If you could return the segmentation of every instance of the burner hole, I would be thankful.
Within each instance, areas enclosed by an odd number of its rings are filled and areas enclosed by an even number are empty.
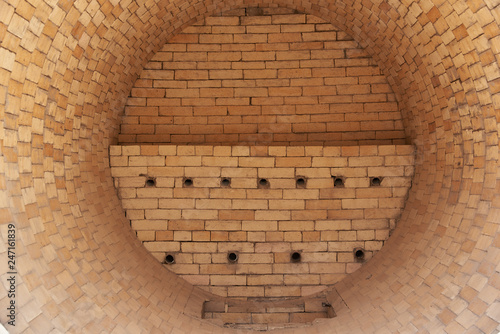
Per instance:
[[[299,188],[305,188],[306,184],[306,179],[303,177],[297,177],[296,182],[296,186]]]
[[[294,262],[300,262],[301,260],[301,254],[299,252],[295,252],[291,254],[291,261]]]
[[[334,180],[334,187],[344,187],[344,179],[341,177],[332,176],[332,177]]]
[[[183,183],[184,187],[191,187],[193,184],[193,180],[190,178],[184,178]]]
[[[363,249],[359,248],[355,248],[354,250],[354,254],[355,258],[358,262],[360,262],[364,261],[365,257],[365,251]]]
[[[156,182],[154,178],[147,178],[146,183],[145,181],[145,186],[148,187],[154,187],[156,186]]]
[[[370,180],[370,186],[380,186],[382,181],[382,178],[380,177],[371,177]]]
[[[166,255],[165,259],[165,263],[168,264],[173,264],[175,261],[174,256],[170,254],[169,254],[167,255]]]
[[[221,181],[221,186],[224,187],[229,187],[231,183],[231,182],[230,178],[223,178]]]
[[[227,257],[229,262],[237,262],[238,258],[238,255],[236,253],[232,252],[230,252]]]
[[[258,184],[259,188],[269,188],[270,184],[268,180],[264,178],[260,179],[259,178]]]

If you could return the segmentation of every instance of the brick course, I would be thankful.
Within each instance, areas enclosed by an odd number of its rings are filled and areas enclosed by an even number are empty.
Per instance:
[[[121,143],[162,143],[191,144],[201,142],[215,144],[267,144],[274,142],[283,145],[348,145],[371,144],[405,144],[405,138],[401,116],[391,89],[375,63],[357,43],[334,27],[317,18],[301,14],[268,14],[253,21],[245,16],[209,17],[186,29],[161,49],[147,65],[131,92],[123,118],[119,139]],[[308,115],[317,113],[336,113],[328,118],[313,118]],[[202,115],[196,105],[210,106]],[[251,117],[255,115],[274,115],[271,117]],[[145,106],[136,106],[139,98]],[[266,106],[280,107],[269,111]],[[238,45],[246,45],[244,49],[238,49]],[[145,114],[150,117],[132,117]],[[208,117],[204,115],[217,115],[222,117]],[[158,106],[162,109],[145,109]]]
[[[278,292],[283,296],[307,295],[310,291],[307,287],[312,281],[302,279],[303,275],[336,274],[337,281],[353,270],[352,265],[359,263],[353,255],[354,247],[365,249],[365,261],[382,247],[394,227],[390,220],[399,218],[409,188],[413,169],[404,169],[414,164],[413,148],[409,146],[365,146],[357,147],[299,146],[231,146],[135,145],[134,146],[110,146],[111,173],[117,184],[123,207],[129,216],[139,211],[144,212],[134,218],[132,225],[138,237],[159,261],[164,261],[165,255],[170,254],[176,257],[175,264],[167,265],[169,269],[196,285],[223,296],[246,298],[274,296],[279,290],[266,291],[268,284],[283,286]],[[266,265],[273,274],[280,274],[272,277],[247,276],[255,265]],[[238,264],[229,263],[225,257],[229,251],[238,251]],[[290,263],[291,251],[301,251],[302,263]],[[339,188],[334,187],[332,176],[344,177],[345,185]],[[377,187],[370,187],[370,177],[382,177],[382,184]],[[269,188],[259,189],[259,181],[262,177],[270,182]],[[300,177],[305,178],[305,187],[298,187],[295,180]],[[230,178],[230,187],[222,187],[221,178]],[[153,188],[145,184],[147,177],[157,181]],[[191,178],[194,184],[188,188],[183,183],[184,178]],[[267,242],[277,242],[273,248],[262,247]],[[317,288],[326,288],[317,278]],[[240,273],[235,275],[237,267]]]

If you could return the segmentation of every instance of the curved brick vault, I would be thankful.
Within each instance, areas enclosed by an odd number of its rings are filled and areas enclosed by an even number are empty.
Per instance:
[[[347,306],[337,311],[337,317],[314,325],[307,330],[313,333],[376,332],[498,332],[500,320],[500,189],[498,127],[500,116],[500,7],[498,1],[358,1],[352,2],[306,1],[76,1],[33,1],[0,2],[0,101],[2,158],[0,162],[1,258],[6,260],[7,223],[15,222],[17,234],[17,323],[12,332],[41,333],[83,332],[94,333],[175,333],[230,332],[199,319],[199,303],[208,296],[165,270],[142,247],[129,230],[108,169],[108,146],[116,142],[120,118],[130,89],[146,62],[174,33],[204,16],[239,7],[258,6],[283,6],[323,18],[353,36],[381,66],[397,97],[404,119],[407,136],[417,148],[416,172],[407,205],[394,235],[374,259],[334,287]],[[5,288],[1,290],[1,306],[9,302]],[[304,333],[304,328],[285,330],[289,333]],[[3,311],[0,320],[5,324],[7,317]],[[6,275],[2,275],[2,286],[6,286]]]

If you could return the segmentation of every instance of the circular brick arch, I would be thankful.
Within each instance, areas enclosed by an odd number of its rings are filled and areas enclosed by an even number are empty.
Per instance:
[[[6,259],[7,223],[15,223],[17,239],[17,327],[6,327],[14,332],[175,332],[182,333],[222,331],[199,319],[199,304],[208,297],[168,272],[142,248],[128,228],[108,168],[108,145],[115,143],[120,115],[132,84],[146,62],[174,33],[204,16],[243,6],[284,6],[321,17],[353,36],[378,62],[397,95],[405,121],[406,131],[418,150],[416,173],[401,223],[385,248],[367,265],[334,287],[346,306],[338,310],[336,318],[312,325],[311,332],[332,332],[423,331],[434,332],[499,331],[500,316],[500,234],[500,182],[498,174],[499,55],[500,35],[497,1],[445,1],[435,5],[427,1],[334,3],[318,1],[207,2],[68,2],[20,1],[15,7],[3,1],[0,5],[0,101],[2,158],[0,164],[2,259]],[[0,298],[1,306],[10,302],[5,289]],[[2,313],[0,323],[9,321]]]

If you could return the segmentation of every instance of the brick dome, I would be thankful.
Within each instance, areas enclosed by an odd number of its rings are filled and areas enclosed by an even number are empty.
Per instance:
[[[205,17],[240,8],[281,7],[316,16],[347,32],[375,60],[391,87],[401,111],[406,140],[416,147],[415,175],[406,205],[394,234],[371,261],[330,288],[336,316],[305,327],[280,330],[287,333],[464,332],[494,332],[500,330],[500,193],[498,120],[500,116],[500,29],[499,3],[495,1],[410,1],[402,3],[387,1],[356,1],[352,3],[317,1],[108,1],[56,2],[22,0],[15,4],[0,2],[0,144],[3,152],[0,161],[0,206],[4,292],[0,297],[1,306],[16,301],[16,327],[10,326],[7,312],[0,313],[0,321],[10,332],[35,333],[166,333],[236,332],[201,319],[200,305],[212,296],[167,270],[144,248],[131,231],[115,189],[109,165],[109,148],[117,142],[127,99],[138,76],[152,57],[176,34]],[[7,269],[9,237],[15,230],[15,275]],[[16,276],[15,298],[10,297],[7,277]]]

